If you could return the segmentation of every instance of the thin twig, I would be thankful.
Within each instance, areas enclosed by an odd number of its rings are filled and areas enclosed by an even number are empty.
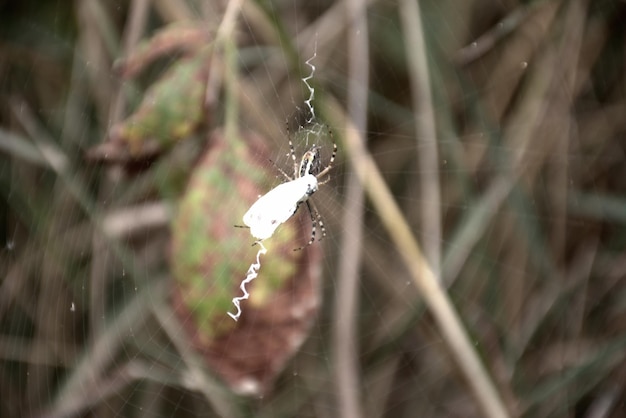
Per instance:
[[[111,211],[103,215],[102,220],[102,229],[105,235],[113,239],[122,239],[133,235],[139,232],[166,226],[170,220],[171,216],[171,208],[166,204],[162,202],[151,202],[123,208]]]

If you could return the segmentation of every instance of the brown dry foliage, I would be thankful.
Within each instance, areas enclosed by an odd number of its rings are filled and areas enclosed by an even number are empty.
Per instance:
[[[232,126],[230,103],[237,103],[236,126],[269,138],[267,146],[280,156],[287,150],[284,123],[308,95],[300,80],[308,71],[304,63],[317,43],[316,104],[322,115],[331,97],[345,107],[348,85],[347,21],[340,4],[304,1],[243,3],[230,43],[239,64],[236,80],[230,79],[227,47],[197,72],[205,97],[202,110],[174,143],[149,149],[149,159],[132,159],[133,152],[111,165],[84,157],[110,137],[111,128],[138,110],[145,93],[177,62],[214,39],[226,13],[219,3],[173,0],[118,2],[1,2],[0,6],[0,221],[0,416],[212,416],[307,417],[339,416],[331,329],[342,314],[358,320],[359,401],[366,417],[480,416],[476,404],[450,355],[379,218],[384,217],[365,203],[361,252],[357,312],[334,311],[331,301],[337,286],[345,202],[344,175],[350,168],[350,157],[342,146],[332,180],[316,195],[329,236],[322,244],[326,301],[303,348],[287,366],[273,392],[260,399],[235,398],[196,355],[168,303],[171,215],[211,131]],[[414,117],[406,52],[409,48],[395,2],[369,2],[370,89],[367,136],[369,149],[417,238],[421,238],[422,176],[431,176],[441,192],[441,276],[473,342],[512,417],[622,417],[626,398],[626,139],[625,2],[579,0],[522,2],[465,1],[420,2],[428,52],[438,153],[438,176],[420,169]],[[148,54],[149,64],[132,62],[132,80],[121,79],[113,64],[170,23],[192,20],[191,31],[159,45],[158,57]],[[344,126],[331,126],[340,144]]]

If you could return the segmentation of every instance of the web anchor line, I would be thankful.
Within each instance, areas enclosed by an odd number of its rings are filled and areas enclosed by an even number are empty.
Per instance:
[[[240,287],[241,291],[244,292],[242,296],[233,298],[232,301],[238,311],[234,314],[228,311],[228,315],[235,321],[239,321],[238,320],[242,312],[240,304],[243,301],[249,299],[249,294],[245,286],[252,281],[258,276],[258,272],[261,266],[260,256],[267,253],[267,249],[263,245],[261,241],[257,241],[257,243],[260,247],[256,257],[256,263],[251,264],[246,274],[246,278],[241,282]]]

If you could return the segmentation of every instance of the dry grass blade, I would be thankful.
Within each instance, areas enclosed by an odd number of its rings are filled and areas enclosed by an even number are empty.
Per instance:
[[[76,366],[58,394],[55,401],[46,412],[44,416],[55,417],[63,417],[73,415],[92,406],[93,399],[85,395],[91,387],[98,387],[105,378],[104,372],[115,359],[114,353],[118,352],[125,342],[127,334],[120,331],[134,328],[140,328],[147,319],[150,311],[149,307],[153,298],[162,298],[165,288],[162,280],[160,285],[146,288],[144,292],[130,302],[119,314],[116,318],[109,323],[80,361]]]
[[[410,72],[416,139],[418,146],[418,158],[421,174],[420,178],[421,204],[421,239],[426,257],[435,276],[441,281],[441,246],[442,242],[441,223],[441,205],[439,171],[439,159],[433,100],[423,28],[420,7],[417,3],[407,0],[402,0],[400,4],[400,14],[403,19],[403,29],[405,33],[407,56]]]
[[[363,145],[348,135],[346,141],[352,166],[357,174],[409,271],[413,280],[433,315],[448,347],[467,380],[471,382],[470,386],[483,412],[490,417],[507,417],[508,413],[502,402],[492,381],[472,345],[459,317],[446,293],[426,261],[420,248],[412,235],[411,230],[399,209],[375,164]],[[342,113],[341,108],[336,103],[326,102],[328,115],[338,115]]]
[[[348,172],[346,183],[346,206],[343,213],[345,229],[342,239],[341,253],[343,254],[338,271],[340,282],[335,299],[335,311],[338,318],[334,336],[337,391],[341,418],[360,418],[363,414],[360,398],[359,381],[357,323],[355,314],[358,310],[358,295],[362,249],[359,244],[363,239],[363,210],[364,194],[362,185],[357,175],[353,172]],[[347,111],[351,122],[346,124],[346,136],[365,146],[365,135],[367,124],[367,103],[369,79],[369,52],[367,39],[368,27],[366,13],[366,2],[361,0],[346,0],[349,58],[348,68],[350,80],[348,91]]]
[[[333,416],[385,418],[458,416],[621,417],[626,371],[626,198],[626,60],[625,2],[577,0],[435,2],[352,0],[333,3],[319,0],[198,2],[185,0],[79,1],[68,7],[60,2],[3,2],[0,33],[0,233],[0,416],[124,416],[314,418]],[[336,141],[338,148],[328,183],[314,195],[327,237],[295,255],[292,250],[310,239],[311,221],[305,212],[277,228],[237,326],[226,314],[255,251],[247,230],[235,227],[257,198],[281,183],[280,170],[291,173],[293,155],[304,155],[312,140],[319,148],[321,160],[327,161]],[[299,129],[306,110],[318,117],[319,130]],[[84,159],[94,148],[103,152],[103,159]],[[317,66],[311,79],[306,59]]]

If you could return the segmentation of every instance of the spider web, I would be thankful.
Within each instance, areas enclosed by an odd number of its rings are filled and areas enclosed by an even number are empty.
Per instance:
[[[246,287],[257,277],[261,267],[260,256],[267,253],[267,249],[262,244],[261,240],[269,238],[273,235],[273,231],[288,219],[277,218],[274,214],[265,212],[279,210],[275,207],[279,202],[270,202],[271,195],[285,200],[284,204],[289,208],[295,203],[296,207],[309,192],[296,192],[297,196],[291,197],[281,192],[286,187],[293,189],[290,185],[295,185],[298,178],[302,175],[301,168],[296,169],[297,163],[293,141],[289,138],[290,148],[289,155],[292,159],[294,164],[294,173],[292,178],[279,168],[280,172],[286,177],[288,185],[276,187],[260,198],[249,210],[244,217],[244,222],[250,229],[252,235],[257,239],[256,244],[260,245],[256,258],[256,262],[250,265],[245,278],[241,283],[240,288],[242,295],[231,299],[238,312],[227,314],[237,322],[242,313],[241,302],[247,300],[250,295]],[[309,82],[314,77],[316,68],[312,62],[317,54],[316,44],[313,56],[305,62],[310,68],[310,74],[302,79],[309,92],[309,96],[304,102],[308,111],[304,125],[299,125],[296,135],[304,138],[308,149],[312,135],[319,139],[321,125],[316,122],[315,110],[313,104],[315,90]],[[326,231],[322,220],[316,209],[313,213],[312,204],[307,201],[306,206],[311,215],[312,229],[311,241],[307,245],[315,243],[316,226],[320,228],[322,237],[326,237]],[[312,174],[311,169],[307,169],[305,174]],[[262,202],[268,202],[261,210]],[[255,234],[255,228],[263,235]],[[301,250],[305,247],[300,247],[296,250]],[[296,213],[291,213],[290,218]],[[247,220],[248,214],[252,214]],[[266,233],[268,229],[272,232]],[[333,151],[333,160],[335,155]]]
[[[4,12],[7,64],[0,69],[3,104],[0,110],[1,183],[3,195],[0,266],[0,416],[41,416],[44,411],[56,411],[58,416],[232,416],[339,417],[334,374],[336,369],[331,331],[341,316],[331,308],[336,289],[343,209],[347,203],[342,174],[349,169],[342,129],[323,120],[323,96],[346,97],[348,52],[343,46],[341,13],[326,1],[271,3],[268,15],[282,23],[304,53],[302,75],[289,69],[290,52],[262,29],[252,13],[241,16],[238,59],[243,97],[258,97],[258,106],[240,108],[240,126],[264,134],[278,166],[291,173],[290,137],[299,156],[314,144],[322,147],[322,162],[329,159],[333,135],[341,147],[329,183],[313,195],[327,227],[323,247],[324,304],[308,338],[277,382],[275,392],[258,399],[234,400],[193,353],[167,305],[169,222],[179,180],[189,174],[179,162],[198,155],[201,141],[181,145],[161,162],[139,162],[138,175],[85,162],[83,152],[106,135],[112,81],[118,81],[107,59],[115,48],[103,32],[130,12],[82,1],[69,8],[54,2],[14,4]],[[624,8],[595,5],[593,19],[571,24],[569,4],[558,10],[550,1],[523,7],[514,3],[494,4],[420,2],[425,9],[440,154],[443,270],[452,297],[494,378],[514,406],[525,416],[589,416],[601,406],[618,411],[624,363],[624,204],[623,89],[623,46],[612,40],[624,38],[616,23]],[[457,376],[434,324],[423,312],[421,300],[377,214],[366,201],[361,267],[358,319],[361,400],[369,416],[480,416],[466,385]],[[380,4],[369,8],[372,83],[370,89],[369,150],[417,237],[421,239],[420,214],[423,200],[418,179],[426,174],[416,161],[422,145],[415,138],[402,26],[394,5]],[[210,1],[204,10],[191,10],[191,16],[222,16]],[[572,27],[586,30],[579,52],[577,37],[562,39]],[[512,185],[506,181],[519,153],[523,155]],[[237,195],[220,202],[226,212],[237,206]],[[154,8],[150,19],[171,20]],[[559,54],[555,65],[544,62],[550,54]],[[542,87],[537,78],[553,84],[542,94]],[[187,3],[174,1],[179,10],[189,10]]]

